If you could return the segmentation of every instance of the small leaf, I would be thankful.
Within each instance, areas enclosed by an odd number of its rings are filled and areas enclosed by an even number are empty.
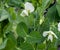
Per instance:
[[[16,40],[12,32],[8,32],[10,33],[7,35],[8,40],[5,48],[3,49],[6,50],[13,50],[15,48],[16,44]]]
[[[57,4],[56,7],[59,15],[60,17],[60,4]]]
[[[0,21],[2,21],[8,18],[9,16],[8,12],[4,9],[0,9]]]
[[[35,31],[33,31],[27,36],[26,40],[27,38],[27,42],[34,43],[40,43],[42,39],[41,37],[42,37],[39,32]]]
[[[13,24],[9,23],[4,27],[3,32],[6,33],[7,33],[12,30],[12,25]]]
[[[9,39],[5,39],[3,43],[0,45],[0,49],[4,49],[6,47],[7,41]]]
[[[16,30],[18,35],[22,37],[26,37],[27,33],[28,33],[28,29],[25,23],[22,22],[18,24]]]
[[[60,4],[60,0],[57,0],[57,3]]]
[[[34,50],[33,46],[31,45],[33,44],[25,43],[27,42],[24,43],[19,47],[23,50]]]
[[[45,50],[46,45],[43,43],[37,45],[37,50]]]
[[[14,8],[10,7],[8,10],[10,17],[9,15],[9,20],[10,22],[14,22],[16,19],[16,13]]]
[[[1,38],[0,36],[0,44],[2,44],[3,40],[2,36]]]

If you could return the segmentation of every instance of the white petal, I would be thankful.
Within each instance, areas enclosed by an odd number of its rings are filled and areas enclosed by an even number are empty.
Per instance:
[[[52,31],[49,31],[49,34],[56,34]]]
[[[48,42],[50,39],[51,43],[53,40],[53,36],[51,35],[48,36]]]
[[[27,2],[23,5],[25,6],[25,10],[32,12],[34,11],[34,7],[31,3]]]
[[[57,35],[55,34],[53,34],[56,39],[58,39]]]
[[[60,21],[58,24],[58,27],[60,27]]]
[[[60,31],[60,27],[58,27],[58,31]]]
[[[58,24],[58,31],[60,31],[60,21]]]
[[[24,9],[20,15],[24,17],[24,16],[28,16],[28,12],[25,10]]]
[[[44,38],[45,37],[47,36],[49,32],[48,31],[44,31],[43,34]]]
[[[54,32],[52,31],[49,32],[52,34],[57,40],[58,38]]]

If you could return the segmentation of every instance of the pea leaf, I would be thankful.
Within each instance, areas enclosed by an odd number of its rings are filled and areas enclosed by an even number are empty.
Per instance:
[[[0,50],[5,48],[7,44],[8,39],[5,39],[3,43],[2,41],[2,44],[0,46]]]
[[[21,50],[34,50],[33,46],[31,45],[33,44],[30,44],[26,42],[24,43],[20,46]]]
[[[28,33],[28,29],[25,23],[22,22],[18,24],[16,30],[17,34],[22,37],[26,37],[27,33]]]
[[[0,22],[8,18],[9,16],[8,12],[4,9],[0,9]]]
[[[42,37],[39,32],[35,31],[33,31],[27,36],[26,40],[27,38],[27,42],[32,43],[40,43],[42,38],[42,42],[43,41]]]
[[[57,4],[56,7],[59,15],[60,17],[60,4]]]
[[[16,44],[16,40],[13,33],[11,32],[10,31],[7,35],[8,40],[5,48],[3,49],[6,50],[13,50],[15,48]]]

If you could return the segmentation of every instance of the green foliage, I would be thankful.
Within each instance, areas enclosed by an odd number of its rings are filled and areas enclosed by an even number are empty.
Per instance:
[[[19,36],[24,37],[26,37],[28,32],[28,29],[25,23],[22,22],[18,24],[16,29]]]
[[[27,35],[27,42],[32,43],[39,43],[43,40],[39,32],[36,31],[32,31],[29,35],[28,37]]]
[[[57,50],[57,45],[60,45],[60,32],[58,30],[58,22],[60,22],[60,0],[56,0],[56,2],[53,0],[0,0],[0,50]],[[21,15],[20,15],[23,10],[24,10],[25,6],[23,5],[27,2],[28,2],[32,3],[34,7],[34,11],[30,13],[29,12],[28,10],[28,14],[30,15],[22,17]],[[47,36],[45,37],[43,37],[43,33],[44,31],[48,31],[51,30],[57,35],[58,39],[55,39],[53,36],[53,42],[49,41],[51,40],[47,41]]]
[[[22,44],[21,44],[20,48],[23,50],[34,50],[34,46],[33,48],[32,44],[26,43],[26,42]]]

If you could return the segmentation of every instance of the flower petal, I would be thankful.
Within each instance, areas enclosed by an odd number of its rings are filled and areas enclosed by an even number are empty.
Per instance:
[[[53,34],[56,39],[57,39],[59,38],[55,35],[57,34]]]
[[[53,36],[50,34],[48,37],[48,42],[50,39],[51,43],[53,40]]]
[[[54,32],[52,31],[49,32],[52,34],[57,40],[58,38]]]
[[[58,24],[58,31],[60,31],[60,21]]]
[[[25,10],[29,11],[30,13],[34,11],[34,7],[31,3],[27,2],[23,5],[25,6]]]
[[[20,15],[24,17],[24,16],[28,16],[28,12],[25,10],[24,9]]]
[[[48,31],[44,31],[43,34],[44,38],[45,37],[47,36],[49,32]]]

